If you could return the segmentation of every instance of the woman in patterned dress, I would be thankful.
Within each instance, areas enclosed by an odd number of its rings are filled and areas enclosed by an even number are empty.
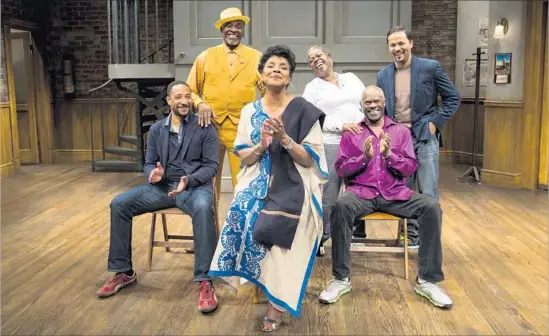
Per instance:
[[[267,49],[260,61],[258,68],[266,91],[263,98],[247,105],[243,108],[234,150],[243,163],[234,192],[234,198],[228,211],[209,273],[211,276],[228,277],[237,276],[253,283],[263,290],[269,301],[267,311],[261,326],[261,331],[274,331],[280,327],[282,315],[286,310],[296,317],[300,316],[301,304],[313,266],[316,254],[323,230],[322,217],[322,184],[326,182],[328,176],[324,154],[322,128],[324,113],[303,98],[291,96],[287,89],[296,66],[294,54],[287,46],[279,45]]]

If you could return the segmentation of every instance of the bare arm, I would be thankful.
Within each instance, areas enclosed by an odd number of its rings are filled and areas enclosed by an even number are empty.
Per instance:
[[[295,162],[307,168],[311,167],[313,163],[313,159],[309,153],[305,149],[302,145],[297,143],[286,134],[285,134],[281,141],[281,145],[289,147],[286,149],[294,161]]]
[[[253,147],[244,149],[238,151],[237,155],[240,159],[243,165],[249,166],[254,164],[258,161],[262,154],[264,150],[262,150],[259,144]]]

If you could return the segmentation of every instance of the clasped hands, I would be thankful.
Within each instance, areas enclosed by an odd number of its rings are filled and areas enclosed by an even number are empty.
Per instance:
[[[148,181],[150,183],[156,183],[162,180],[162,178],[164,174],[164,169],[161,164],[160,162],[157,162],[156,168],[152,170],[149,176]],[[168,196],[174,198],[183,191],[185,190],[188,185],[188,180],[186,176],[182,176],[178,185],[175,189],[169,192],[168,191]]]
[[[289,139],[285,131],[284,125],[280,117],[273,117],[275,118],[265,120],[261,132],[261,140],[258,146],[261,151],[264,151],[272,142],[274,138],[282,142]]]
[[[380,152],[386,160],[390,154],[391,138],[390,134],[382,132],[379,134],[380,144]],[[366,138],[366,139],[363,145],[364,155],[368,161],[374,157],[373,142],[374,137],[371,135]]]

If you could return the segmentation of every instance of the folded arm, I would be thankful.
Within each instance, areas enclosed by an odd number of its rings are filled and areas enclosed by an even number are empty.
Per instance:
[[[203,86],[205,78],[204,77],[204,67],[206,59],[206,53],[202,52],[196,59],[190,71],[187,79],[187,83],[192,91],[191,95],[193,104],[195,110],[198,109],[198,105],[204,102],[201,97],[202,93]]]
[[[442,105],[439,109],[438,113],[433,116],[430,121],[435,125],[438,130],[442,129],[445,124],[457,111],[460,105],[461,99],[459,94],[456,88],[438,61],[436,61],[434,72],[436,92],[442,97]]]
[[[219,166],[219,143],[216,131],[214,127],[204,128],[202,147],[202,165],[197,171],[192,174],[186,176],[188,180],[188,187],[193,188],[206,183],[212,180],[215,175],[216,177]]]
[[[370,160],[367,159],[362,151],[356,148],[353,144],[351,140],[351,133],[344,133],[344,134],[341,140],[337,158],[335,164],[335,169],[339,177],[346,178],[355,174],[360,170],[366,168]]]
[[[143,170],[146,178],[148,179],[150,175],[152,170],[156,169],[157,162],[160,162],[160,154],[157,147],[156,141],[157,135],[156,137],[157,130],[154,124],[150,130],[147,139],[147,148],[145,158],[145,162]]]
[[[389,157],[386,160],[387,164],[387,168],[392,168],[396,170],[401,173],[405,177],[409,177],[416,171],[418,163],[415,156],[412,138],[409,130],[402,131],[404,135],[402,138],[401,142],[395,146],[392,146]]]

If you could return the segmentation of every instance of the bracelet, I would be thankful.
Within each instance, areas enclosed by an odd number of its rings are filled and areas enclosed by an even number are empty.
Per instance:
[[[290,141],[291,142],[287,145],[285,145],[281,143],[282,147],[288,151],[292,149],[295,144],[294,140],[293,139],[289,137]]]

